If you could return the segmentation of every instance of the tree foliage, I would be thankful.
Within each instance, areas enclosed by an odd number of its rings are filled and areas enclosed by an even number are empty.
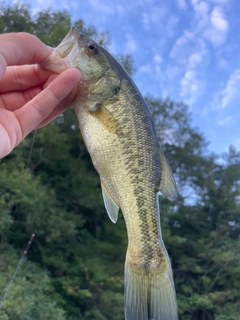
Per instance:
[[[7,298],[0,312],[0,319],[52,319],[113,320],[123,320],[123,272],[127,240],[126,231],[122,215],[116,225],[112,224],[108,218],[103,205],[99,178],[94,169],[81,137],[73,110],[71,108],[46,127],[38,131],[29,162],[28,159],[34,133],[30,134],[11,154],[0,162],[0,292],[4,293],[26,242],[32,233],[37,234],[27,258],[17,276]],[[179,192],[178,200],[172,205],[164,198],[160,198],[161,220],[164,240],[172,261],[181,320],[238,320],[240,312],[240,258],[239,253],[240,245],[240,153],[231,145],[227,153],[217,156],[208,151],[206,138],[191,124],[191,118],[186,105],[153,97],[146,97],[147,101],[152,113],[159,139],[176,176]],[[93,37],[107,47],[110,41],[109,34],[99,34],[94,26],[86,26],[82,19],[72,22],[71,17],[67,11],[54,12],[50,10],[37,13],[33,18],[30,13],[30,8],[20,3],[13,6],[2,5],[0,9],[0,32],[25,31],[35,34],[48,45],[55,46],[59,43],[68,31],[71,24],[75,24],[79,30]],[[118,56],[120,60],[130,72],[134,70],[130,56]]]

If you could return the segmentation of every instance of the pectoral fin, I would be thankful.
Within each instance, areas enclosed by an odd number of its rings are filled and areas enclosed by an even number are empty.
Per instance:
[[[165,197],[171,201],[175,201],[177,197],[177,190],[175,181],[173,175],[172,171],[168,163],[162,150],[160,150],[160,156],[162,169],[161,176],[162,174],[161,179],[159,187],[159,190]]]
[[[118,214],[119,208],[111,197],[103,184],[104,183],[101,183],[102,191],[103,198],[106,210],[110,219],[113,223],[116,223],[118,218]]]

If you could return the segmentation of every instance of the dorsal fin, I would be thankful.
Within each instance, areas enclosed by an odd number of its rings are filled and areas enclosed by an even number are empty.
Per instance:
[[[119,207],[117,206],[115,202],[112,198],[103,184],[104,183],[101,183],[102,191],[103,198],[106,210],[110,219],[113,223],[116,223],[118,218]]]
[[[172,171],[170,167],[162,150],[163,149],[160,149],[161,169],[161,180],[159,186],[159,190],[165,197],[171,201],[175,201],[177,197],[177,191],[175,179],[174,179]]]

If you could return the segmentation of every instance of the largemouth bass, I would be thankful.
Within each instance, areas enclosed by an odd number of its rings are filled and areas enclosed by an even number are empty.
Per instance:
[[[141,94],[131,78],[121,65],[103,48],[87,36],[78,33],[73,26],[70,31],[60,44],[42,64],[45,68],[59,73],[69,67],[78,67],[82,74],[74,106],[84,141],[89,152],[94,166],[99,174],[101,182],[103,198],[107,213],[112,221],[116,223],[120,208],[124,216],[128,237],[128,245],[125,266],[125,320],[178,320],[176,297],[170,261],[161,236],[160,217],[158,202],[159,191],[171,201],[176,200],[177,194],[174,178],[157,138],[149,110]]]

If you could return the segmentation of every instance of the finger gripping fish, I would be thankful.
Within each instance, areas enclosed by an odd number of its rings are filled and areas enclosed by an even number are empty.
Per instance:
[[[68,34],[48,58],[41,64],[46,68],[56,72],[61,72],[70,67],[77,67],[81,72],[82,76],[74,105],[81,132],[93,163],[100,177],[104,202],[108,214],[111,220],[116,224],[119,208],[121,209],[125,220],[128,237],[128,245],[125,266],[125,320],[178,320],[176,298],[170,261],[162,239],[161,232],[158,199],[159,192],[173,202],[177,196],[176,186],[172,173],[157,139],[150,113],[146,104],[140,92],[126,71],[107,51],[87,36],[78,33],[73,26]]]

